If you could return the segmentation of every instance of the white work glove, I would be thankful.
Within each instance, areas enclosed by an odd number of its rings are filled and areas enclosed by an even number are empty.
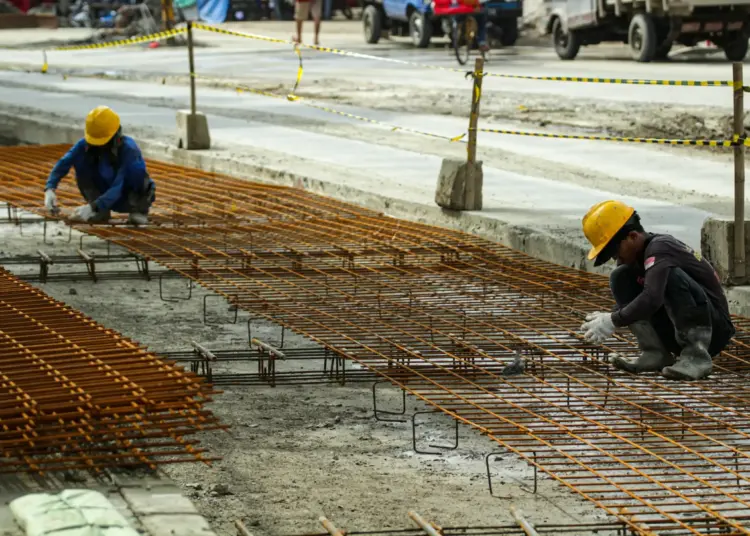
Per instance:
[[[605,312],[595,312],[587,315],[585,323],[581,326],[581,330],[584,331],[584,338],[588,341],[596,343],[600,343],[604,341],[614,334],[616,328],[613,323],[611,317],[611,313]]]
[[[85,222],[89,221],[94,214],[94,211],[90,204],[86,204],[75,209],[74,210],[70,217],[71,220]]]
[[[58,211],[57,204],[57,199],[55,190],[51,189],[47,189],[45,192],[45,207],[49,212],[55,213]]]

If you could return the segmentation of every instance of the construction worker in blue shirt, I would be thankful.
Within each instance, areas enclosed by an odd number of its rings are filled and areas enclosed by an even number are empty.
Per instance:
[[[45,189],[45,208],[53,213],[59,212],[57,205],[56,188],[72,167],[75,171],[78,188],[87,203],[75,209],[70,216],[70,220],[92,223],[106,223],[110,219],[111,211],[129,214],[128,223],[144,226],[148,221],[148,212],[155,199],[155,183],[150,177],[140,150],[133,138],[123,135],[119,116],[110,107],[100,106],[91,111],[86,118],[85,137],[79,141],[59,160],[50,173]]]

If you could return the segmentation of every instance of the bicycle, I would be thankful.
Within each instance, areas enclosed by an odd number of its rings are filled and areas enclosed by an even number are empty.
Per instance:
[[[464,65],[468,62],[470,54],[476,40],[479,28],[477,20],[472,14],[453,16],[451,22],[451,32],[452,44],[456,58],[460,65]],[[483,59],[486,59],[484,50],[480,47],[479,51]]]

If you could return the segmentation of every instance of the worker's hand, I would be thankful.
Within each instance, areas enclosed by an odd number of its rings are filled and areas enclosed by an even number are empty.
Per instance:
[[[54,214],[54,213],[58,212],[57,201],[56,193],[54,189],[47,189],[45,192],[45,208],[49,211]]]
[[[75,209],[74,210],[70,217],[71,220],[76,221],[86,222],[90,220],[94,215],[94,211],[90,204],[86,204]]]
[[[586,315],[586,322],[582,325],[581,330],[584,331],[584,338],[588,341],[596,343],[600,343],[612,336],[616,329],[611,318],[611,313],[605,312],[596,312]]]

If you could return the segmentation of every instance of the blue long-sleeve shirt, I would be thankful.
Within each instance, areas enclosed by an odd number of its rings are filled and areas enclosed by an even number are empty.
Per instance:
[[[101,194],[96,200],[91,203],[97,211],[113,210],[117,212],[124,212],[128,211],[127,198],[127,191],[143,191],[147,172],[146,165],[139,148],[134,140],[127,136],[123,136],[119,150],[117,167],[113,167],[109,158],[92,158],[87,155],[87,144],[83,138],[73,146],[57,163],[52,170],[46,184],[46,189],[56,189],[61,180],[66,176],[72,167],[79,181],[93,184]]]

